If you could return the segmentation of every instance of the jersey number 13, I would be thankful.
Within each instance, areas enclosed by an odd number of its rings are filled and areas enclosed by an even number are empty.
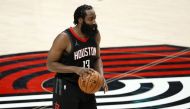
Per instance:
[[[90,60],[87,60],[83,61],[83,67],[86,68],[90,68]]]

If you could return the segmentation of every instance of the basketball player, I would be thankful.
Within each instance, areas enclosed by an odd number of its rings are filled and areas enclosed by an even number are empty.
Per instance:
[[[88,5],[82,5],[75,10],[74,17],[74,22],[75,26],[69,28],[62,32],[56,37],[48,54],[47,66],[50,71],[57,72],[55,76],[54,88],[53,95],[53,108],[56,109],[97,109],[95,95],[93,94],[86,94],[81,91],[78,85],[78,79],[80,75],[84,77],[89,74],[94,72],[94,70],[98,71],[103,77],[103,70],[102,61],[100,57],[100,50],[99,46],[100,40],[100,34],[97,28],[95,11],[94,11],[92,6]],[[105,81],[103,86],[105,92],[109,89]]]

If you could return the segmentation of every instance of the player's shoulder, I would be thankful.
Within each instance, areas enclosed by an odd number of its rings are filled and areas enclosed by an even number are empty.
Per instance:
[[[68,34],[64,31],[60,33],[59,33],[56,38],[56,40],[68,41]]]
[[[58,46],[63,47],[68,44],[69,44],[69,42],[68,35],[64,32],[60,32],[62,33],[59,33],[56,37],[53,42],[53,46],[54,45]]]
[[[100,43],[101,37],[99,30],[95,38],[95,39],[98,44]]]

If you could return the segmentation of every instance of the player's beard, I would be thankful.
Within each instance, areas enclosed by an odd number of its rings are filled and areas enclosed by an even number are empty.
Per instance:
[[[84,20],[83,23],[81,27],[81,32],[87,37],[92,37],[96,36],[98,32],[97,25],[98,24],[94,24],[90,25],[86,23],[85,22]]]

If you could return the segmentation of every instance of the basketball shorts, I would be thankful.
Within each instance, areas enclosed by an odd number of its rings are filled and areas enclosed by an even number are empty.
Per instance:
[[[54,86],[53,99],[53,109],[97,109],[96,101],[95,96],[94,94],[86,94],[80,90],[80,89],[77,83],[67,82],[69,81],[59,78],[55,78]]]

